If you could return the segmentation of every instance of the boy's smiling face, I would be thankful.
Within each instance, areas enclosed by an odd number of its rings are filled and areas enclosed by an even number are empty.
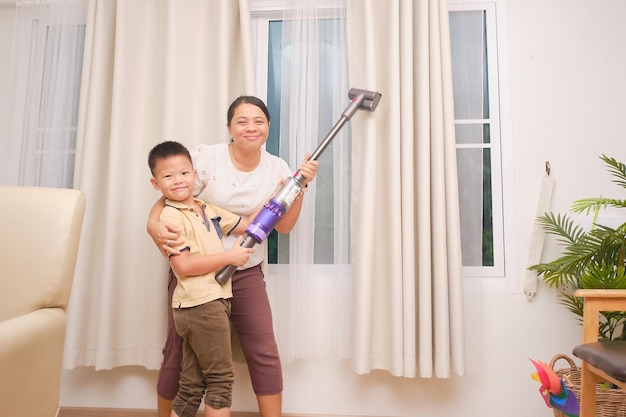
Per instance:
[[[193,194],[196,176],[196,172],[193,168],[191,161],[185,155],[175,155],[157,160],[155,165],[153,178],[151,180],[152,185],[156,190],[160,190],[165,197],[171,200],[178,201],[188,205],[194,205]]]

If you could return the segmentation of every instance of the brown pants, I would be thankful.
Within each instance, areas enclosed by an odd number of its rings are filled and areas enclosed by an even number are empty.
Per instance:
[[[230,312],[230,300],[218,299],[193,307],[172,309],[176,329],[183,339],[182,348],[182,363],[178,393],[173,401],[172,408],[180,417],[195,417],[203,397],[207,405],[214,409],[219,409],[232,406],[232,389],[234,381],[234,375],[231,348],[230,324],[228,319]]]
[[[282,393],[283,388],[282,369],[273,330],[271,309],[265,287],[264,277],[259,265],[242,271],[236,271],[232,278],[233,299],[231,297],[231,322],[238,336],[248,367],[254,392],[258,395],[270,395]],[[168,289],[168,326],[167,337],[163,352],[163,362],[158,376],[157,387],[158,395],[165,399],[170,400],[174,398],[178,390],[179,379],[182,354],[182,341],[175,328],[172,317],[171,301],[176,282],[176,278],[170,270]]]

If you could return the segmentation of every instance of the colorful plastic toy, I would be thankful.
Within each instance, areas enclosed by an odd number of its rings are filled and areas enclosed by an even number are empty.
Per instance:
[[[531,378],[537,381],[541,384],[539,390],[546,405],[550,408],[555,408],[570,417],[579,417],[579,403],[574,393],[566,386],[565,381],[560,378],[549,365],[540,361],[536,361],[529,358],[535,367],[537,372],[531,374]]]

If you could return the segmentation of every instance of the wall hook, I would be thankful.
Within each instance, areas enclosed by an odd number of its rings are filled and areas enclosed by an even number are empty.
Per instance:
[[[549,161],[546,161],[545,163],[545,167],[546,175],[550,176],[551,167]]]

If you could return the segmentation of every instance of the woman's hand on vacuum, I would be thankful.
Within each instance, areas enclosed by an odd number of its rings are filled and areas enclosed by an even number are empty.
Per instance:
[[[304,177],[303,186],[307,186],[315,177],[319,165],[319,161],[309,161],[310,155],[308,153],[299,168],[300,174]]]

